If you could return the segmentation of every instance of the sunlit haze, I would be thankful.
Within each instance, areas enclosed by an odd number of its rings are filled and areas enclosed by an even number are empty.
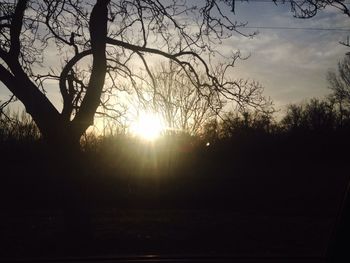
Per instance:
[[[161,134],[165,129],[165,127],[161,118],[161,117],[156,114],[152,113],[148,113],[144,112],[139,115],[131,125],[131,133],[143,139],[148,141],[152,141],[159,137]]]

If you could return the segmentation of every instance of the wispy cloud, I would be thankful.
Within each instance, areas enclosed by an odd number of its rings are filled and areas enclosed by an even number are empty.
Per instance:
[[[328,93],[326,78],[327,71],[336,67],[337,62],[343,58],[348,49],[338,43],[346,37],[346,32],[331,30],[324,31],[295,29],[291,30],[285,29],[260,29],[260,34],[253,39],[249,39],[235,36],[222,48],[231,48],[240,50],[245,54],[252,54],[249,59],[238,64],[235,71],[235,75],[260,81],[266,87],[265,91],[275,102],[277,106],[282,106],[292,102],[296,102],[313,97],[321,97]],[[268,8],[264,5],[259,6],[261,12],[252,11],[256,5],[252,5],[246,10],[241,9],[249,19],[249,25],[256,26],[302,28],[350,28],[349,24],[350,20],[338,11],[328,8],[319,13],[315,18],[304,20],[293,18],[288,6],[275,7],[271,4]]]
[[[274,29],[259,29],[260,33],[254,38],[246,38],[236,34],[230,39],[224,42],[219,51],[225,55],[229,55],[234,51],[240,50],[244,56],[251,55],[248,60],[238,62],[232,74],[233,77],[240,77],[257,80],[264,85],[266,94],[274,100],[277,106],[285,105],[291,102],[296,102],[312,97],[321,97],[328,93],[325,75],[329,69],[335,68],[338,61],[343,58],[348,49],[340,45],[339,41],[344,40],[348,33],[331,30],[325,31]],[[232,19],[242,22],[247,22],[250,28],[242,29],[246,34],[255,31],[254,26],[305,28],[350,28],[350,19],[337,10],[332,8],[325,9],[314,18],[305,20],[293,18],[288,4],[275,6],[273,3],[237,2],[236,13]],[[48,50],[45,56],[44,67],[37,70],[42,72],[48,69],[48,65],[60,68],[57,50]],[[59,109],[61,102],[56,83],[51,83],[47,85],[48,95]],[[0,98],[8,97],[8,92],[0,85]]]

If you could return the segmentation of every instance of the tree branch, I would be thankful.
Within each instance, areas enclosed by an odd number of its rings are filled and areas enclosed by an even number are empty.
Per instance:
[[[12,21],[10,30],[10,34],[11,44],[9,53],[13,59],[18,58],[20,51],[21,44],[20,43],[20,39],[19,39],[23,22],[23,18],[25,9],[26,9],[28,0],[19,0],[12,18]]]
[[[62,116],[64,120],[69,120],[72,112],[72,100],[73,102],[72,94],[69,93],[66,83],[68,74],[72,69],[75,64],[80,60],[85,57],[92,54],[92,50],[91,49],[89,50],[83,51],[77,54],[70,60],[67,63],[63,69],[60,75],[59,82],[59,87],[63,100],[63,105]]]

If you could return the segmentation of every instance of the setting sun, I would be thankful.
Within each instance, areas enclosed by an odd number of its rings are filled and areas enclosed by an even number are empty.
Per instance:
[[[150,141],[154,140],[158,137],[159,137],[163,130],[164,130],[164,126],[160,117],[155,114],[149,113],[142,113],[144,114],[140,114],[131,127],[131,129],[132,133],[146,140]]]

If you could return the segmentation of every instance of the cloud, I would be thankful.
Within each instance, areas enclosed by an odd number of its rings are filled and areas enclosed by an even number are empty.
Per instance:
[[[243,55],[251,55],[248,60],[238,62],[232,73],[232,77],[240,77],[257,80],[265,86],[266,95],[270,96],[275,102],[279,106],[313,97],[321,97],[328,93],[325,75],[329,69],[336,68],[336,64],[349,50],[339,44],[339,40],[344,40],[347,34],[345,32],[329,31],[283,30],[277,30],[259,29],[260,33],[252,39],[244,37],[238,34],[234,34],[231,39],[224,41],[219,51],[228,57],[234,51],[240,50]],[[349,28],[349,19],[336,9],[332,8],[327,8],[311,19],[294,19],[290,10],[290,6],[286,4],[276,6],[272,3],[260,2],[238,2],[236,8],[236,14],[231,18],[240,22],[246,22],[253,28],[241,29],[245,33],[252,33],[255,26],[273,26],[301,28],[305,27],[330,28]],[[58,51],[50,48],[45,55],[44,68],[39,69],[43,72],[47,72],[47,68],[51,65],[60,68]],[[55,83],[49,83],[47,89],[49,98],[53,101],[57,108],[61,108],[61,98]],[[9,94],[0,83],[0,97],[5,97]]]
[[[245,54],[252,54],[248,60],[236,64],[234,75],[257,80],[265,86],[265,93],[273,99],[278,106],[286,105],[292,102],[298,102],[313,97],[322,97],[328,93],[326,78],[326,74],[328,70],[335,68],[338,61],[343,58],[348,49],[338,43],[344,38],[344,32],[335,31],[279,30],[268,30],[261,29],[259,35],[252,39],[235,36],[222,48],[240,50]],[[286,7],[286,6],[275,9],[271,8],[264,8],[264,12],[261,16],[254,12],[255,16],[249,15],[249,25],[290,27],[301,28],[305,27],[309,28],[313,27],[322,28],[349,27],[349,18],[344,17],[341,13],[330,9],[327,9],[319,13],[315,18],[307,20],[295,19]]]

